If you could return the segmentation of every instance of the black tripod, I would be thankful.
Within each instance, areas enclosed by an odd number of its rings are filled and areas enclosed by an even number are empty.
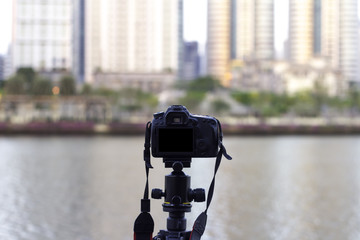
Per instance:
[[[165,191],[158,189],[153,189],[152,192],[151,197],[157,199],[164,197],[163,210],[165,212],[169,212],[169,216],[167,219],[167,230],[161,230],[152,240],[189,240],[191,232],[186,230],[186,223],[185,212],[190,212],[192,206],[190,201],[201,202],[205,201],[205,190],[201,188],[192,190],[190,187],[190,176],[187,175],[181,170],[185,167],[190,167],[191,158],[183,160],[179,161],[178,159],[164,159],[165,167],[167,168],[172,167],[174,171],[170,174],[165,176]]]

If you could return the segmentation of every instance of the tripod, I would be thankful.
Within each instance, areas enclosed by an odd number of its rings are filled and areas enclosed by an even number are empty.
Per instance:
[[[205,201],[205,190],[201,188],[195,189],[190,189],[190,176],[187,175],[181,170],[185,167],[190,167],[191,158],[180,161],[177,159],[164,159],[165,167],[167,168],[172,167],[173,171],[168,175],[165,176],[165,191],[156,188],[152,190],[151,197],[155,199],[161,199],[161,196],[165,198],[163,205],[163,211],[169,213],[169,217],[167,219],[167,230],[161,230],[152,240],[189,240],[191,232],[186,230],[186,223],[185,212],[191,212],[191,201],[200,202]]]

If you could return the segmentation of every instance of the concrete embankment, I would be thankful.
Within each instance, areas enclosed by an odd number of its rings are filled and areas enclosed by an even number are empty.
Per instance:
[[[0,134],[4,135],[19,134],[32,134],[37,135],[46,134],[63,135],[73,134],[86,135],[143,135],[145,130],[145,124],[133,123],[120,123],[98,124],[86,122],[58,122],[54,123],[42,122],[31,122],[33,123],[21,124],[0,123]],[[259,124],[222,124],[223,128],[224,134],[233,135],[297,135],[316,134],[320,135],[335,134],[360,134],[360,125],[301,125],[289,124],[285,125]]]

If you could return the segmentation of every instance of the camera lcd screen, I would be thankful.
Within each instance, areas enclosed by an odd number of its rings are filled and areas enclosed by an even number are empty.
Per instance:
[[[162,153],[171,152],[187,152],[192,153],[193,151],[193,129],[191,128],[180,128],[176,129],[160,128],[159,131],[159,143],[158,141],[159,152],[164,152]]]

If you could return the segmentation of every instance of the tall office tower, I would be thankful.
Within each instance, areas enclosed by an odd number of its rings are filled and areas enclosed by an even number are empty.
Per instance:
[[[320,55],[321,53],[321,34],[322,30],[321,26],[322,20],[321,22],[322,13],[321,15],[322,7],[321,9],[322,0],[314,0],[314,10],[313,15],[314,13],[313,32],[314,35],[313,40],[313,49],[314,55]]]
[[[177,62],[178,60],[177,73],[177,77],[178,79],[182,79],[183,67],[183,61],[185,52],[184,45],[184,21],[183,17],[184,17],[183,13],[184,11],[184,7],[183,0],[178,0],[178,45],[178,57]]]
[[[359,42],[357,26],[358,22],[357,9],[358,0],[322,0],[322,40],[321,44],[322,50],[322,55],[329,57],[333,67],[340,69],[349,81],[359,81],[359,72],[358,68],[359,64],[359,58],[358,54],[359,48]]]
[[[156,73],[169,71],[176,72],[178,67],[179,37],[179,16],[181,9],[179,5],[179,0],[174,1],[164,0],[88,0],[85,7],[86,17],[85,21],[86,27],[86,48],[85,53],[86,57],[85,61],[86,81],[92,81],[94,72],[121,73]]]
[[[274,59],[274,0],[257,0],[255,5],[255,57],[258,59]]]
[[[13,0],[13,25],[12,48],[12,60],[13,72],[20,67],[31,67],[37,70],[50,71],[59,69],[64,70],[70,70],[72,65],[71,54],[72,45],[71,42],[72,20],[72,0],[42,1],[33,1]]]
[[[200,59],[198,51],[198,42],[184,42],[183,45],[184,45],[183,49],[184,49],[183,57],[184,56],[182,60],[183,64],[183,70],[181,74],[182,80],[193,80],[199,77],[200,71]]]
[[[208,15],[208,73],[221,79],[226,85],[230,58],[235,59],[253,58],[260,59],[274,59],[274,0],[227,0],[223,1],[215,0],[209,0]]]
[[[313,56],[314,50],[314,43],[313,45],[314,37],[313,33],[314,11],[314,0],[290,0],[289,11],[289,41],[290,59],[295,63],[305,63]]]
[[[232,0],[231,28],[232,50],[232,58],[242,59],[248,57],[260,59],[274,59],[274,0]]]
[[[232,5],[232,10],[236,9],[232,13],[233,22],[235,22],[235,26],[232,27],[231,35],[233,36],[232,38],[235,43],[233,46],[235,50],[234,58],[241,59],[248,57],[255,57],[255,31],[256,33],[255,26],[255,1],[251,0],[233,0]]]
[[[209,74],[219,79],[225,85],[227,85],[229,79],[228,75],[229,71],[230,51],[230,0],[208,0],[208,26],[207,35],[208,39],[207,44],[207,70]]]
[[[86,37],[85,32],[85,6],[86,0],[73,0],[73,10],[72,14],[73,18],[72,41],[72,65],[74,77],[77,79],[77,82],[82,83],[84,82],[85,72],[85,41]]]
[[[240,59],[250,57],[260,59],[274,59],[274,0],[259,0],[255,1],[251,0],[232,0],[232,9],[236,9],[232,13],[232,22],[236,22],[234,27],[233,25],[231,33],[233,37],[232,40],[236,43],[231,45],[235,48],[235,58]]]

